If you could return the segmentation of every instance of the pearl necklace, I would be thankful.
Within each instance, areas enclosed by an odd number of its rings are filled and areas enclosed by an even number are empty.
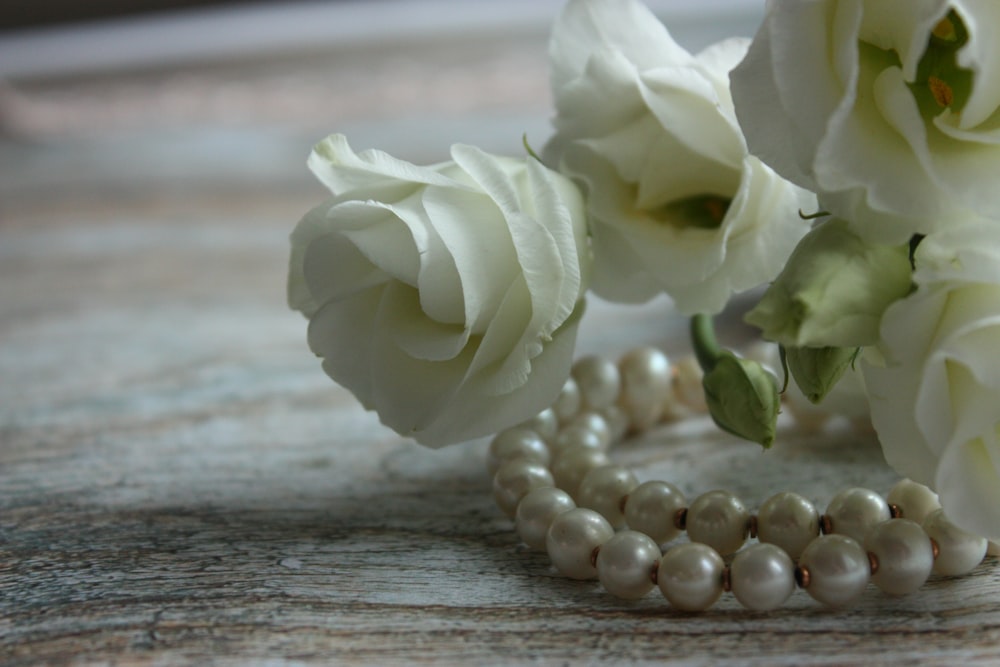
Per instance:
[[[671,365],[662,351],[639,347],[625,354],[617,364],[595,356],[579,359],[555,404],[525,423],[499,433],[490,444],[487,460],[499,509],[514,520],[519,537],[532,549],[547,551],[557,571],[573,579],[598,579],[606,591],[622,599],[637,599],[657,587],[673,607],[685,611],[705,611],[727,590],[748,610],[770,610],[781,606],[797,586],[823,604],[842,608],[859,598],[870,581],[888,594],[903,595],[921,588],[931,573],[953,576],[969,573],[984,559],[988,542],[962,530],[945,517],[932,490],[909,480],[900,481],[885,498],[870,489],[850,488],[835,495],[821,516],[809,500],[789,491],[772,496],[752,515],[737,497],[725,491],[709,491],[688,504],[678,487],[663,481],[639,482],[630,469],[611,463],[606,450],[629,432],[643,431],[663,420],[701,409],[700,372],[693,358]],[[660,549],[686,531],[689,542]],[[749,537],[758,541],[744,547]]]

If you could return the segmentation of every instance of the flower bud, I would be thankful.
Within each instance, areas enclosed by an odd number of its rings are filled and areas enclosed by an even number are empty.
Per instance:
[[[710,414],[719,427],[735,435],[760,444],[766,448],[770,447],[775,437],[776,421],[780,406],[780,399],[776,377],[755,361],[739,358],[727,350],[717,358],[712,368],[704,374],[703,385]]]
[[[782,271],[754,309],[747,314],[746,321],[762,330],[764,338],[778,342],[788,347],[835,347],[852,348],[877,343],[881,316],[891,303],[907,295],[911,286],[911,269],[907,245],[891,246],[868,243],[849,230],[847,222],[833,219],[817,227],[802,239]]]
[[[837,383],[856,358],[858,352],[857,348],[817,347],[785,348],[785,361],[797,385],[810,402],[818,404]]]

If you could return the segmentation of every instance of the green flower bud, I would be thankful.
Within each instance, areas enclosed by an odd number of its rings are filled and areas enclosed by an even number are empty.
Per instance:
[[[911,268],[907,245],[891,246],[868,243],[850,231],[845,220],[833,219],[815,228],[801,240],[786,265],[754,309],[747,314],[746,321],[762,330],[764,337],[788,347],[859,347],[877,342],[879,322],[884,311],[891,303],[907,295],[911,287]]]
[[[796,383],[806,397],[814,404],[818,404],[837,383],[854,361],[858,353],[858,348],[846,348],[826,347],[820,348],[804,347],[802,348],[786,348],[784,352],[786,364]]]
[[[703,377],[703,387],[710,414],[717,425],[726,431],[769,448],[774,441],[780,402],[777,379],[757,362],[737,357],[732,352],[724,351],[716,358],[712,367]]]

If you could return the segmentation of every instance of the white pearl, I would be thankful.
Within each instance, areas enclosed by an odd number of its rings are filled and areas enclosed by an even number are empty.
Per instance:
[[[824,535],[812,541],[804,550],[799,561],[799,567],[808,573],[808,582],[805,586],[806,592],[818,602],[835,607],[846,606],[862,595],[870,579],[870,564],[866,552],[854,539],[841,535]]]
[[[587,449],[602,451],[606,449],[605,441],[600,434],[581,424],[570,423],[558,433],[551,448],[558,455],[565,451]]]
[[[614,534],[614,530],[604,517],[591,510],[577,507],[559,515],[551,522],[546,540],[546,549],[553,564],[563,575],[575,579],[593,579],[598,575],[592,560],[594,550],[609,540]]]
[[[581,405],[581,400],[580,391],[575,381],[571,378],[568,378],[564,385],[552,407],[554,413],[561,424],[565,423],[572,419],[579,412]]]
[[[630,419],[628,414],[619,405],[613,405],[602,409],[600,413],[607,423],[611,432],[612,442],[618,442],[627,434],[630,427]]]
[[[909,519],[919,524],[932,512],[941,507],[937,494],[927,487],[923,485],[905,478],[893,486],[886,498],[887,502],[899,507],[903,518]]]
[[[753,610],[763,611],[775,609],[782,605],[794,590],[794,564],[787,554],[776,545],[756,543],[737,553],[731,564],[730,579],[732,592],[744,607]]]
[[[575,361],[571,373],[580,390],[583,407],[590,410],[599,410],[615,403],[619,395],[621,384],[620,376],[617,366],[609,360],[598,356],[587,356]]]
[[[686,543],[674,547],[667,551],[661,559],[657,577],[657,583],[663,595],[674,608],[683,611],[701,611],[710,608],[723,592],[722,574],[725,564],[717,552],[706,545],[694,543]]]
[[[576,498],[579,505],[595,510],[607,519],[612,526],[619,528],[626,524],[622,510],[622,499],[633,491],[640,484],[634,474],[626,468],[616,465],[607,465],[591,470],[581,481]]]
[[[798,558],[806,547],[819,535],[819,515],[812,503],[800,495],[791,492],[777,493],[763,503],[758,512],[758,538],[760,542],[770,543],[780,547],[794,559]]]
[[[513,518],[518,504],[523,497],[534,488],[554,486],[554,480],[548,469],[541,465],[527,460],[517,459],[503,464],[496,473],[493,480],[493,494],[497,505],[508,517]]]
[[[689,506],[686,517],[686,530],[691,541],[706,544],[723,555],[735,553],[745,543],[749,530],[749,522],[750,514],[740,500],[728,492],[716,490],[701,495]]]
[[[637,531],[625,530],[618,533],[600,547],[596,561],[598,577],[605,590],[614,596],[625,599],[636,599],[643,596],[653,588],[652,574],[659,562],[661,555],[658,545],[646,535]]]
[[[883,591],[892,595],[904,595],[915,591],[923,585],[932,570],[934,559],[930,540],[919,524],[906,519],[893,519],[874,526],[870,529],[865,540],[865,549],[874,555],[877,561],[877,569],[872,574],[871,580]]]
[[[629,416],[632,427],[639,430],[645,430],[656,424],[662,416],[664,403],[671,390],[672,379],[669,360],[660,350],[650,347],[640,347],[629,351],[619,361],[622,386],[618,404]]]
[[[647,481],[634,489],[627,497],[624,514],[627,525],[632,529],[648,535],[658,544],[663,544],[675,538],[682,531],[674,525],[677,512],[686,506],[686,498],[674,485],[661,481]]]
[[[563,490],[553,487],[540,487],[532,490],[524,496],[517,506],[515,517],[515,526],[518,534],[524,543],[532,549],[545,550],[547,533],[552,521],[559,515],[576,507],[571,497]]]
[[[578,499],[580,483],[585,476],[595,469],[609,464],[610,460],[604,451],[589,449],[568,450],[557,455],[551,467],[551,471],[557,486],[571,495],[574,499]]]
[[[891,519],[891,514],[887,502],[876,492],[861,488],[852,488],[840,492],[830,502],[825,513],[832,523],[832,532],[853,538],[860,543],[864,543],[866,533],[872,526]]]
[[[591,431],[596,434],[599,438],[603,447],[608,448],[616,439],[608,421],[600,412],[588,411],[580,413],[566,424],[564,430],[580,427]]]
[[[488,451],[488,458],[487,462],[489,473],[493,476],[501,465],[506,462],[519,459],[528,460],[547,467],[550,462],[550,454],[543,438],[536,432],[523,427],[514,427],[501,432],[491,441]]]
[[[707,406],[702,382],[703,378],[703,372],[695,357],[685,357],[674,363],[672,370],[674,394],[679,401],[693,411],[703,413],[707,411]]]
[[[922,526],[927,535],[938,544],[939,554],[934,562],[933,571],[937,574],[955,576],[966,574],[974,569],[984,559],[987,549],[987,540],[964,530],[952,523],[944,514],[943,510],[939,509],[932,512],[924,519]]]
[[[552,441],[555,437],[559,428],[559,421],[554,411],[551,407],[543,410],[534,417],[522,423],[520,426],[534,431],[540,435],[547,443]]]

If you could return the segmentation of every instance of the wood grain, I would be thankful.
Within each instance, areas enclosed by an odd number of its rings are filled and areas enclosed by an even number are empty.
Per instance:
[[[250,176],[212,175],[211,148],[187,143],[158,171],[147,171],[133,145],[114,134],[85,139],[71,133],[44,139],[5,139],[0,148],[0,665],[360,664],[638,664],[743,665],[996,664],[1000,659],[1000,573],[993,558],[959,581],[935,578],[917,594],[896,600],[871,589],[850,611],[824,610],[798,591],[782,611],[747,614],[728,596],[708,614],[682,615],[671,611],[655,592],[635,604],[613,600],[592,584],[566,581],[551,570],[544,556],[526,551],[492,503],[481,441],[434,452],[397,437],[326,379],[305,346],[305,322],[284,307],[285,237],[318,194],[298,161],[271,166],[267,188]],[[776,490],[794,489],[822,504],[845,485],[864,485],[885,492],[893,481],[871,436],[842,425],[807,434],[785,419],[777,446],[768,453],[717,433],[702,417],[660,429],[617,453],[645,478],[669,478],[691,495],[717,487],[731,488],[754,506]],[[595,305],[587,315],[580,352],[618,350],[643,341],[680,349],[683,324],[661,301],[643,309]],[[248,131],[233,142],[240,155],[288,156],[300,148],[297,130],[281,137]],[[169,157],[167,136],[151,145]],[[14,178],[22,169],[36,169],[33,179]],[[91,165],[82,175],[71,165]]]

